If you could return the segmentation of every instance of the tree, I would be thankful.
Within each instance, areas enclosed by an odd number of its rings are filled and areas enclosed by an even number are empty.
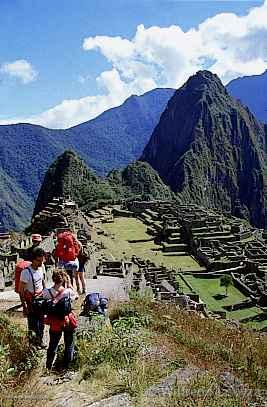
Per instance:
[[[228,288],[231,284],[232,286],[232,277],[229,275],[223,275],[220,279],[220,286],[224,286],[225,288],[225,293],[227,297],[228,295]]]

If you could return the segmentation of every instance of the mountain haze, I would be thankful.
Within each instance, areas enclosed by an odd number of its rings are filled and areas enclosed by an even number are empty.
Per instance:
[[[42,183],[46,171],[56,158],[66,150],[71,149],[81,156],[89,167],[97,173],[102,175],[106,174],[114,168],[121,168],[138,158],[147,142],[169,99],[173,95],[174,89],[156,89],[141,96],[131,96],[121,106],[109,110],[103,113],[98,117],[90,121],[66,130],[51,130],[40,126],[28,124],[21,124],[0,126],[0,158],[2,178],[12,179],[12,189],[10,182],[5,182],[5,194],[0,197],[0,221],[8,228],[21,228],[29,222],[34,202]],[[19,194],[23,194],[23,203],[14,197],[12,190]],[[5,208],[9,208],[8,214]]]
[[[230,94],[235,98],[240,99],[241,103],[249,107],[250,111],[254,114],[257,119],[267,124],[267,69],[263,74],[259,75],[247,76],[238,78],[233,80],[227,85],[227,89]]]
[[[169,102],[142,155],[141,160],[148,162],[159,174],[165,183],[184,200],[190,202],[196,202],[205,206],[210,206],[248,219],[255,225],[259,227],[266,227],[267,205],[266,139],[266,128],[256,120],[250,111],[230,96],[218,77],[207,71],[200,71],[189,79],[174,95]]]

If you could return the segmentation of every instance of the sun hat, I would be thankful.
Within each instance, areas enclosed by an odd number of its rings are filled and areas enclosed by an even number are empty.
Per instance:
[[[39,234],[33,234],[32,237],[32,242],[41,242],[42,240],[42,236]]]

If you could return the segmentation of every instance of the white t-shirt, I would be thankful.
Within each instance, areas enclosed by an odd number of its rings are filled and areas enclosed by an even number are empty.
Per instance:
[[[34,294],[34,292],[37,294],[41,293],[43,289],[43,283],[42,283],[44,276],[42,267],[41,267],[36,270],[31,267],[33,266],[29,266],[29,267],[23,270],[22,270],[21,274],[20,279],[21,282],[26,283],[25,290],[29,291],[30,293]],[[32,273],[32,277],[29,270],[30,269]],[[34,282],[34,287],[33,284],[33,280]],[[35,286],[35,291],[34,289]]]
[[[75,292],[70,288],[66,288],[59,294],[57,290],[53,287],[52,287],[49,289],[45,288],[42,293],[42,297],[46,299],[52,299],[51,295],[52,294],[54,300],[55,299],[57,301],[64,297],[69,297],[70,295],[71,300],[74,300],[75,298]],[[51,292],[51,294],[49,293]]]

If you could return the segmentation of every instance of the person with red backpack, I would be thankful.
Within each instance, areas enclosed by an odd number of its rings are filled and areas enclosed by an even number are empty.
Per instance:
[[[65,231],[58,234],[57,239],[57,244],[54,253],[54,257],[58,259],[58,268],[64,268],[69,276],[72,284],[73,285],[74,278],[74,274],[79,270],[79,264],[78,257],[80,250],[81,246],[80,244],[71,231]]]
[[[44,275],[42,267],[44,259],[45,253],[43,249],[39,247],[35,247],[32,252],[32,264],[21,271],[20,278],[19,291],[24,313],[28,320],[28,324],[29,338],[30,342],[40,348],[44,348],[43,339],[44,326],[43,319],[43,314],[41,308],[42,292],[45,287]]]

